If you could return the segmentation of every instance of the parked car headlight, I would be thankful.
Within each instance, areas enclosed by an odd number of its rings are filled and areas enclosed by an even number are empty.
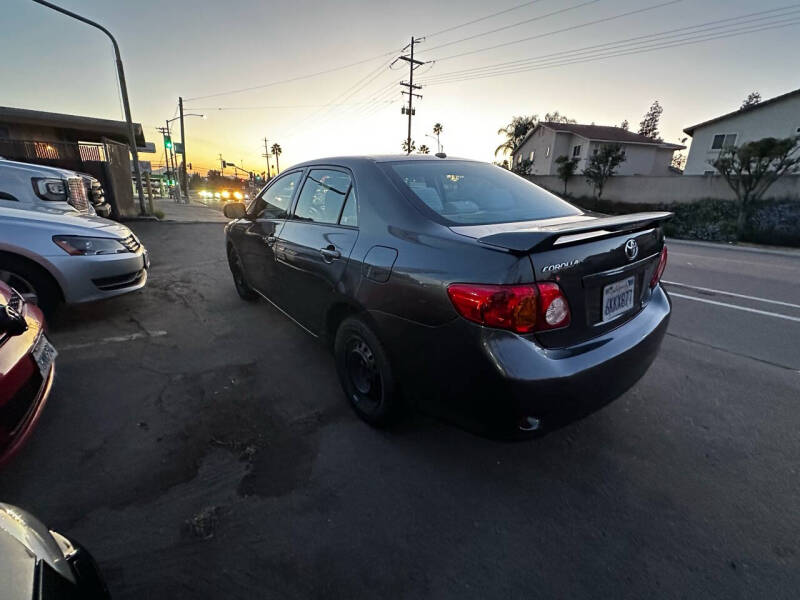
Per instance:
[[[61,179],[49,178],[32,178],[33,189],[37,196],[45,200],[52,201],[67,201],[67,190],[65,181]]]
[[[70,255],[99,255],[130,252],[120,241],[112,238],[90,237],[62,235],[60,236],[53,236],[54,243],[60,247]]]

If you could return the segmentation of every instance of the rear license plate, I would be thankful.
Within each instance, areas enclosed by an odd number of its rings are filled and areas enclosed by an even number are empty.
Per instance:
[[[46,378],[54,361],[58,354],[53,345],[49,342],[43,333],[40,337],[33,350],[32,355],[36,363],[43,378]]]
[[[602,322],[606,322],[631,309],[634,305],[634,299],[635,277],[629,277],[629,278],[612,283],[603,287],[602,312]]]

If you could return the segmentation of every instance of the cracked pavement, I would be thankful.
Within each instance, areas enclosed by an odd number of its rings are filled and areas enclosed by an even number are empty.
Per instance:
[[[799,372],[772,362],[777,350],[742,346],[739,333],[729,331],[738,318],[703,307],[706,323],[699,326],[686,306],[678,304],[660,356],[643,380],[609,408],[534,442],[502,443],[481,438],[425,416],[415,416],[391,432],[376,431],[357,420],[342,397],[329,351],[264,302],[248,304],[235,294],[225,258],[221,224],[139,223],[132,225],[152,253],[153,267],[146,289],[105,303],[64,308],[51,325],[51,336],[60,353],[54,391],[37,430],[23,452],[0,473],[0,498],[28,509],[50,526],[84,543],[99,561],[114,598],[333,598],[738,597],[794,598],[800,586]],[[780,341],[782,362],[798,359],[798,324],[793,339]],[[726,331],[721,341],[704,340],[701,329]]]

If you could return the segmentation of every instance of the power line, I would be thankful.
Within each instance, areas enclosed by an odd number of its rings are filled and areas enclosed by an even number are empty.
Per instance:
[[[461,24],[443,29],[433,33],[428,34],[423,37],[430,38],[445,33],[471,25],[491,18],[497,16],[511,12],[531,5],[539,2],[542,0],[533,0],[496,12]]]
[[[587,27],[598,24],[615,20],[629,16],[646,12],[678,3],[684,0],[668,0],[668,1],[642,8],[629,11],[571,26],[546,32],[532,36],[464,52],[437,59],[437,62],[448,60],[491,50],[554,35]]]
[[[536,16],[525,20],[486,31],[477,33],[466,37],[451,41],[428,49],[429,52],[454,45],[463,42],[482,37],[513,28],[522,26],[535,21],[537,22],[553,16],[561,14],[587,6],[602,1],[600,0],[588,0],[573,6],[564,8],[541,15]]]
[[[516,66],[523,66],[537,63],[549,58],[567,55],[574,57],[592,50],[601,49],[606,50],[616,47],[631,45],[637,45],[644,42],[653,41],[657,38],[669,38],[686,36],[693,30],[703,30],[708,31],[727,28],[737,25],[778,18],[783,18],[799,11],[800,3],[775,9],[754,12],[747,14],[669,30],[656,33],[642,35],[620,40],[560,51],[528,58],[502,62],[484,66],[451,71],[435,75],[425,81],[429,83],[457,76],[465,76],[469,74],[479,74],[485,71]],[[780,15],[774,14],[781,11]]]
[[[452,79],[427,83],[430,86],[444,85],[464,81],[468,81],[551,68],[574,64],[578,64],[622,56],[632,55],[669,48],[689,45],[762,31],[777,29],[800,24],[800,19],[792,21],[785,21],[749,28],[731,33],[721,33],[685,41],[680,41],[651,46],[647,46],[616,52],[570,60],[566,60],[502,71],[452,78]]]

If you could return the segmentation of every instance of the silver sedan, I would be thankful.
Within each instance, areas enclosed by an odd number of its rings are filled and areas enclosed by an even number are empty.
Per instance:
[[[0,208],[0,279],[13,287],[29,300],[38,303],[45,312],[51,311],[62,301],[69,304],[105,299],[142,288],[146,283],[149,257],[145,248],[128,227],[105,218],[86,216],[54,215],[10,208]]]

